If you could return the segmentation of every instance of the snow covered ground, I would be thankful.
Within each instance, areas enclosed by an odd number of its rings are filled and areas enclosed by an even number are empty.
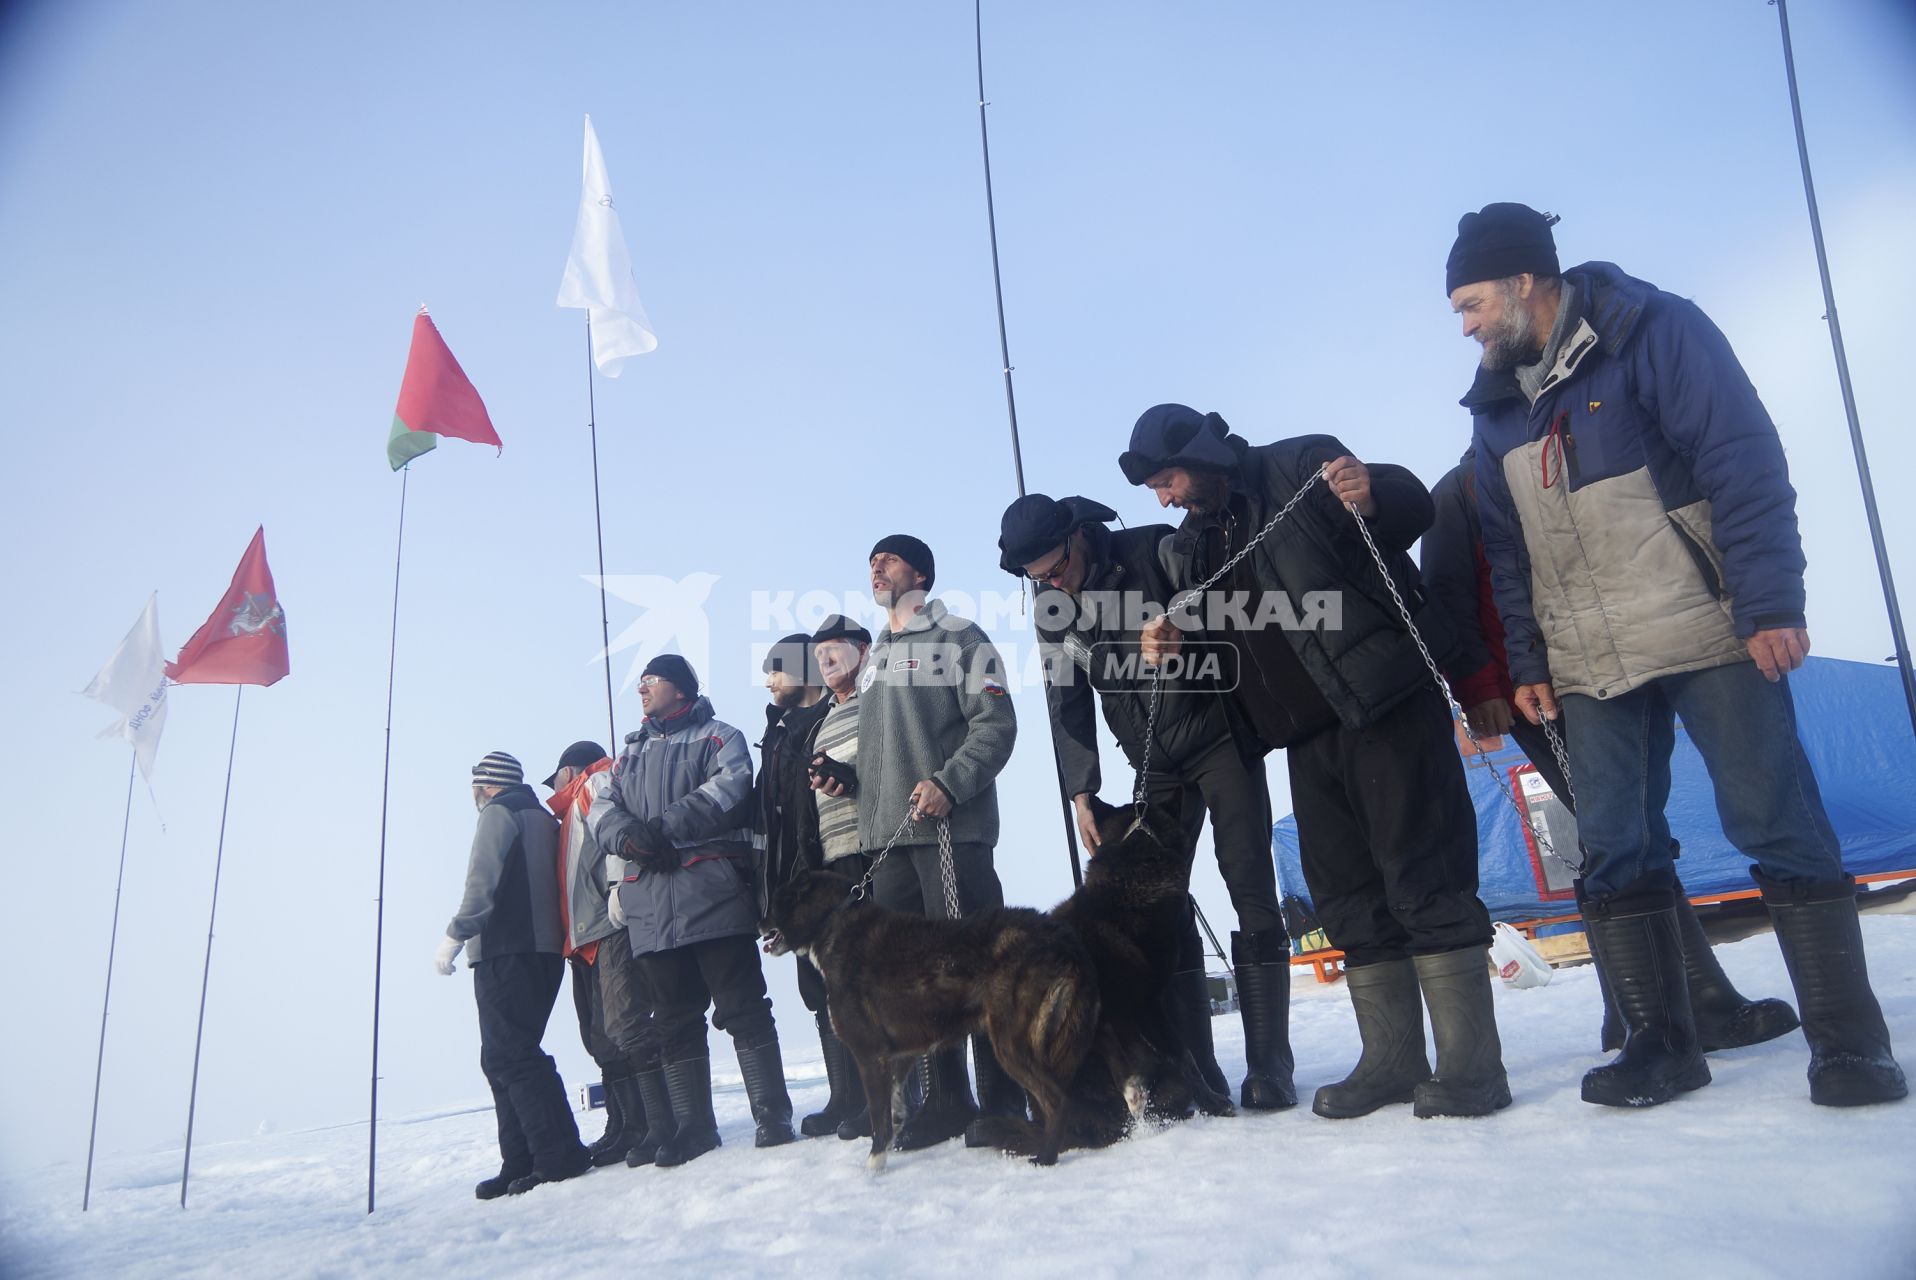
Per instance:
[[[178,1152],[107,1161],[97,1175],[93,1211],[80,1214],[80,1167],[60,1165],[0,1185],[0,1275],[19,1276],[591,1276],[750,1273],[1056,1275],[1292,1273],[1404,1277],[1465,1275],[1907,1277],[1916,1275],[1916,1101],[1846,1113],[1808,1103],[1802,1035],[1710,1058],[1715,1084],[1664,1108],[1634,1114],[1585,1106],[1578,1097],[1579,1074],[1597,1061],[1598,998],[1592,970],[1562,970],[1548,988],[1497,993],[1515,1106],[1489,1121],[1415,1121],[1405,1107],[1338,1124],[1307,1112],[1196,1121],[1147,1132],[1106,1152],[1068,1154],[1050,1171],[957,1145],[895,1157],[886,1175],[867,1175],[861,1145],[823,1139],[757,1152],[734,1067],[718,1094],[724,1148],[677,1171],[611,1169],[514,1199],[476,1203],[470,1185],[496,1168],[490,1111],[473,1108],[382,1124],[380,1212],[364,1214],[364,1125],[271,1136],[196,1150],[190,1210],[177,1207]],[[1341,1076],[1357,1056],[1356,1031],[1341,984],[1318,987],[1306,973],[1295,989],[1294,1032],[1300,1092]],[[1869,915],[1864,922],[1876,986],[1906,1066],[1916,1066],[1916,915]],[[1789,994],[1774,940],[1766,933],[1718,948],[1727,969],[1747,994]],[[801,1114],[823,1102],[822,1072],[808,1021],[781,1010],[795,1103]],[[1241,1036],[1235,1016],[1215,1020],[1220,1061],[1241,1076]],[[724,1036],[714,1035],[715,1063],[733,1068]],[[484,1096],[475,1065],[460,1092]],[[556,1016],[552,1035],[571,1034],[568,1018]]]

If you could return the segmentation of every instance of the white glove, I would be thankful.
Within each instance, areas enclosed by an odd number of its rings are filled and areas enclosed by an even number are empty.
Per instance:
[[[434,959],[434,966],[439,974],[449,976],[455,972],[455,960],[463,949],[464,942],[448,937],[443,938],[437,949]]]
[[[607,902],[608,916],[611,923],[617,928],[624,929],[627,925],[626,916],[620,900],[619,885],[611,885]]]

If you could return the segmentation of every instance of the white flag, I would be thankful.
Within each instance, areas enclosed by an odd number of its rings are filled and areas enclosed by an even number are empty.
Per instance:
[[[587,309],[591,328],[593,359],[600,372],[616,378],[626,360],[655,350],[658,342],[641,302],[599,144],[589,116],[585,120],[583,189],[575,233],[556,305]]]
[[[142,776],[149,781],[166,714],[167,683],[164,673],[165,660],[157,618],[157,593],[153,594],[136,624],[82,694],[121,712],[123,718],[100,732],[100,738],[119,737],[132,744]]]

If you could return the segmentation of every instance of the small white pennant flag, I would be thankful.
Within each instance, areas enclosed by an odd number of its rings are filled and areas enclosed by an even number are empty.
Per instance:
[[[82,693],[122,713],[122,719],[104,728],[99,738],[120,737],[133,745],[141,774],[150,784],[152,767],[166,716],[167,683],[164,673],[165,659],[157,618],[157,593],[152,594],[139,620]]]
[[[575,233],[557,301],[559,307],[588,309],[594,363],[607,377],[617,377],[626,360],[655,350],[657,339],[639,297],[630,258],[614,202],[602,152],[588,114],[585,121],[583,189]]]

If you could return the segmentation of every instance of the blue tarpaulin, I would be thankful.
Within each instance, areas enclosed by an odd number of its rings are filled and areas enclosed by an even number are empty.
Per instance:
[[[1813,767],[1848,870],[1855,875],[1916,869],[1916,744],[1895,668],[1812,656],[1790,679],[1801,737]],[[1567,890],[1569,872],[1525,838],[1524,823],[1511,799],[1514,772],[1527,765],[1522,752],[1511,747],[1465,763],[1480,830],[1480,894],[1494,919],[1517,920],[1574,912]],[[1748,860],[1724,838],[1716,813],[1710,780],[1701,758],[1678,723],[1667,817],[1682,850],[1677,871],[1691,896],[1749,890]],[[1274,827],[1273,845],[1281,894],[1309,900],[1299,861],[1294,817],[1286,815]],[[1574,839],[1557,839],[1557,848],[1574,861]],[[1549,829],[1561,836],[1569,833],[1553,823]]]

